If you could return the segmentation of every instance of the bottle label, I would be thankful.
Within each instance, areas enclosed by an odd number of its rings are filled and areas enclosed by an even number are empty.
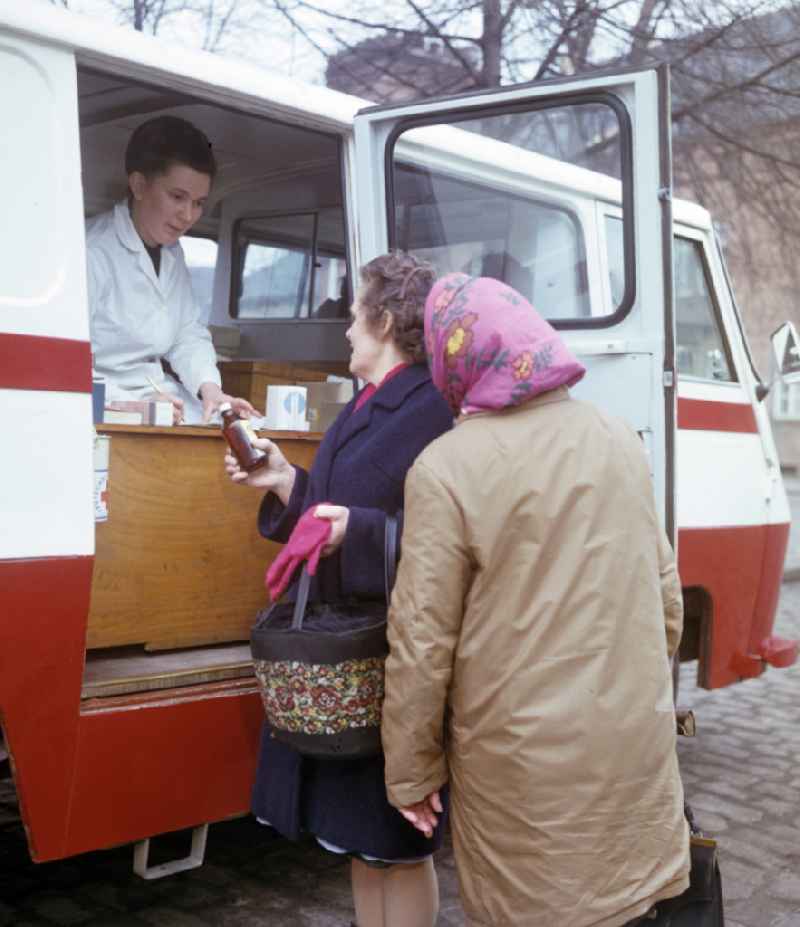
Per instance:
[[[265,452],[257,448],[253,445],[253,441],[257,436],[252,426],[248,420],[241,419],[234,422],[231,426],[248,444],[255,458],[259,458],[265,456]]]
[[[251,424],[248,420],[241,420],[244,432],[247,438],[252,445],[253,440],[257,438],[257,435]]]

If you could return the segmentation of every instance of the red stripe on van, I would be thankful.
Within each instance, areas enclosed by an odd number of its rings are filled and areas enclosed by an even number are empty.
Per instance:
[[[91,366],[91,348],[89,342],[50,337],[0,333],[0,388],[20,390],[46,390],[70,392],[90,393],[92,389]]]
[[[678,398],[678,428],[686,430],[701,430],[746,433],[758,433],[758,428],[752,407],[746,404]]]

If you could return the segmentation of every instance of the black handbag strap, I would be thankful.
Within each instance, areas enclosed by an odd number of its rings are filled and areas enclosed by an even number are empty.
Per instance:
[[[388,605],[396,577],[397,559],[397,544],[398,522],[396,517],[387,515],[385,525],[384,554],[384,573],[386,601]]]
[[[291,627],[292,630],[301,630],[308,600],[310,588],[311,578],[307,568],[307,560],[303,566],[300,578]]]
[[[396,517],[387,515],[385,525],[384,550],[384,574],[386,601],[388,605],[396,574],[397,558],[397,538],[398,526]],[[305,561],[302,569],[293,614],[291,630],[301,630],[309,597],[311,578]]]

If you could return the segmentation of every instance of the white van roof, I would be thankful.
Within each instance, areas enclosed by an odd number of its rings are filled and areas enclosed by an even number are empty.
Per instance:
[[[173,90],[195,93],[200,85],[224,104],[231,91],[237,93],[237,102],[241,104],[241,96],[251,97],[259,113],[296,121],[301,115],[305,125],[323,130],[342,129],[351,125],[354,114],[369,102],[324,87],[308,84],[259,67],[204,51],[171,46],[169,55],[164,55],[164,42],[155,37],[51,6],[43,0],[21,3],[17,0],[0,0],[0,28],[41,41],[45,40],[74,50],[80,65],[116,72],[151,83],[161,75]]]
[[[114,26],[40,2],[21,4],[16,0],[0,0],[0,28],[41,41],[45,41],[74,50],[79,64],[151,83],[160,77],[173,89],[195,95],[199,85],[204,89],[203,96],[222,104],[231,103],[231,92],[238,106],[250,99],[253,112],[325,131],[349,132],[355,113],[373,103],[318,85],[311,84],[209,52],[173,46],[169,56],[164,56],[164,42],[128,28]],[[477,160],[510,172],[528,173],[535,162],[537,180],[613,202],[620,202],[620,183],[606,176],[543,156],[521,151],[492,139],[471,134],[468,160],[474,165]],[[464,157],[463,133],[454,127],[436,126],[415,130],[404,137],[408,152],[424,148],[426,164],[445,157],[449,168]],[[675,221],[701,229],[711,228],[711,217],[705,209],[692,202],[676,199],[672,206]],[[498,162],[498,144],[506,149]]]

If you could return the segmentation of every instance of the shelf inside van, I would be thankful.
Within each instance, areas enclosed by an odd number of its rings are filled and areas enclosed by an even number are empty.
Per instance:
[[[249,643],[235,643],[150,654],[140,647],[124,647],[87,652],[81,695],[82,699],[113,696],[194,685],[252,676],[253,670]]]

